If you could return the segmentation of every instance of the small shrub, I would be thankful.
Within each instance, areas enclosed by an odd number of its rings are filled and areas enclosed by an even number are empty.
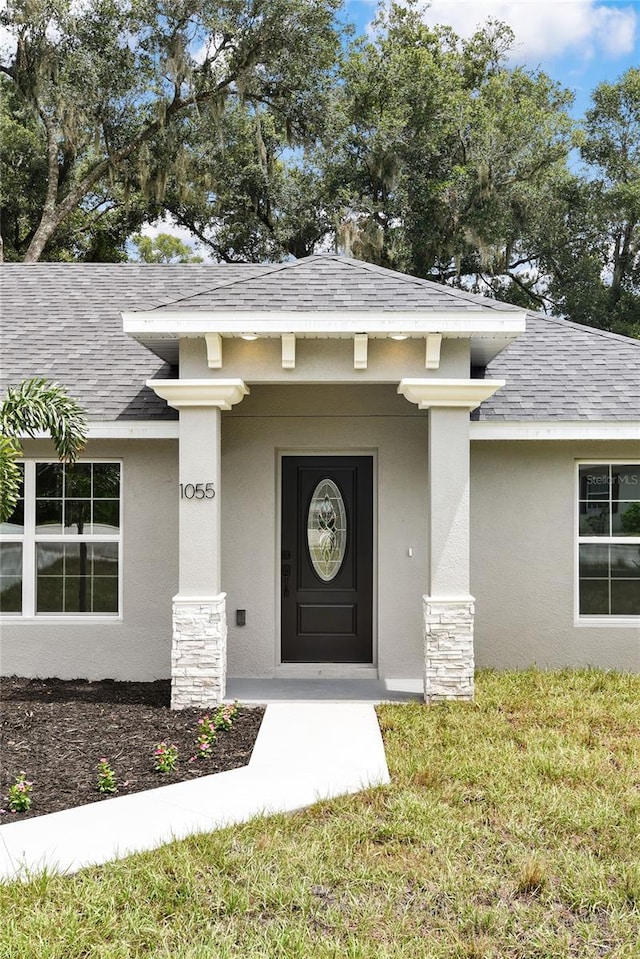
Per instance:
[[[213,724],[216,730],[222,730],[227,731],[231,729],[237,717],[239,709],[237,701],[231,704],[225,704],[219,707],[214,716]]]
[[[8,792],[8,804],[11,812],[23,812],[28,811],[32,803],[31,794],[33,783],[26,779],[26,774],[23,770],[16,779],[15,783],[10,786]]]
[[[168,745],[164,742],[157,744],[154,752],[155,758],[155,770],[161,772],[171,772],[175,770],[176,765],[178,758],[178,752],[177,748],[174,744]]]
[[[196,751],[196,758],[207,758],[211,753],[217,737],[215,725],[215,721],[208,716],[204,716],[198,722],[198,737]]]
[[[97,788],[100,793],[107,794],[117,793],[117,787],[115,774],[111,766],[106,758],[101,758],[98,763],[97,767],[98,771],[98,775]]]

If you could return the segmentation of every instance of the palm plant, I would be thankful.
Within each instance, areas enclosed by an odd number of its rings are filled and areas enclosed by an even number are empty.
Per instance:
[[[49,434],[61,461],[73,463],[84,446],[87,434],[86,415],[81,406],[67,394],[63,387],[40,377],[35,377],[24,381],[15,387],[9,387],[0,404],[0,522],[5,522],[14,511],[20,493],[21,473],[18,462],[23,453],[21,437],[33,437],[43,432]]]

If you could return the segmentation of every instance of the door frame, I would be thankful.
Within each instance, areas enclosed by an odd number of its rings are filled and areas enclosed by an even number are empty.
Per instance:
[[[374,448],[349,447],[327,448],[288,447],[276,449],[275,516],[276,520],[274,566],[276,572],[274,585],[275,605],[275,639],[274,662],[275,676],[283,678],[378,678],[378,450]],[[289,456],[308,456],[320,458],[334,456],[364,456],[372,458],[372,495],[373,499],[372,532],[373,566],[372,599],[372,663],[359,664],[349,663],[283,663],[281,651],[282,623],[281,603],[282,599],[281,578],[282,504],[282,459]]]

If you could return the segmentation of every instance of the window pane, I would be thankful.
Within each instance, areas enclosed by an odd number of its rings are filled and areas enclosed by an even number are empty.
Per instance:
[[[118,613],[118,581],[117,577],[95,577],[93,580],[93,613]]]
[[[640,536],[640,501],[636,502],[613,502],[613,508],[612,527],[613,535],[619,535]]]
[[[65,546],[61,543],[38,543],[36,546],[36,565],[39,576],[49,576],[62,575],[64,570],[64,556]]]
[[[20,463],[15,464],[20,472],[19,499],[13,512],[4,523],[0,524],[0,533],[7,534],[21,534],[24,530],[24,466]]]
[[[57,534],[62,533],[63,529],[62,524],[62,500],[36,500],[36,532],[52,534]]]
[[[1,543],[0,548],[0,612],[22,612],[22,545],[14,543]]]
[[[581,578],[590,577],[596,578],[603,577],[608,578],[609,574],[609,546],[597,544],[581,544],[579,548],[579,574]]]
[[[91,544],[92,568],[92,572],[94,576],[118,576],[118,543],[113,543],[97,543]]]
[[[614,499],[633,501],[640,501],[640,465],[612,466],[613,495]]]
[[[98,500],[93,503],[93,534],[108,533],[117,534],[119,527],[119,500]]]
[[[609,503],[592,502],[581,502],[579,514],[579,533],[583,536],[596,536],[601,535],[610,536],[609,519]]]
[[[53,498],[62,497],[63,491],[63,466],[60,464],[52,464],[40,463],[36,465],[36,497]]]
[[[118,613],[118,543],[87,543],[78,541],[62,543],[38,543],[35,549],[38,567],[36,609],[37,613],[86,613],[91,612]]]
[[[609,498],[610,475],[608,466],[597,465],[581,467],[579,471],[580,485],[580,499],[587,501],[602,501],[607,502]]]
[[[36,586],[36,613],[57,612],[63,612],[64,580],[63,576],[42,576],[38,575]]]
[[[21,498],[17,503],[13,512],[5,522],[0,525],[0,533],[7,535],[14,534],[22,534],[24,531],[24,502]]]
[[[614,615],[640,615],[640,578],[633,580],[612,580],[611,587],[611,613]]]
[[[69,500],[65,500],[65,533],[77,534],[90,533],[91,509],[91,500],[86,500],[73,499]]]
[[[77,464],[66,467],[66,478],[65,497],[72,498],[90,498],[92,494],[91,491],[91,481],[92,469],[91,464]]]
[[[611,545],[611,576],[616,579],[634,577],[640,577],[640,545]]]
[[[609,615],[609,584],[607,580],[580,580],[579,587],[580,592],[579,601],[579,613],[585,615]]]
[[[90,596],[91,582],[88,576],[66,576],[64,584],[64,611],[68,613],[82,613],[90,611]]]
[[[118,498],[120,494],[120,464],[114,463],[93,464],[93,498]]]

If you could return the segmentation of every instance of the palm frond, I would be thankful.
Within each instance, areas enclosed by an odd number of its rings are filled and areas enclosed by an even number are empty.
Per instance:
[[[0,523],[6,522],[15,509],[20,493],[22,474],[18,461],[22,454],[19,443],[15,439],[0,435]]]
[[[49,433],[60,460],[73,464],[85,444],[87,433],[86,416],[81,406],[69,396],[62,386],[39,377],[26,380],[17,386],[8,389],[0,405],[0,434],[4,437],[18,438],[22,436],[33,436],[42,432]]]

